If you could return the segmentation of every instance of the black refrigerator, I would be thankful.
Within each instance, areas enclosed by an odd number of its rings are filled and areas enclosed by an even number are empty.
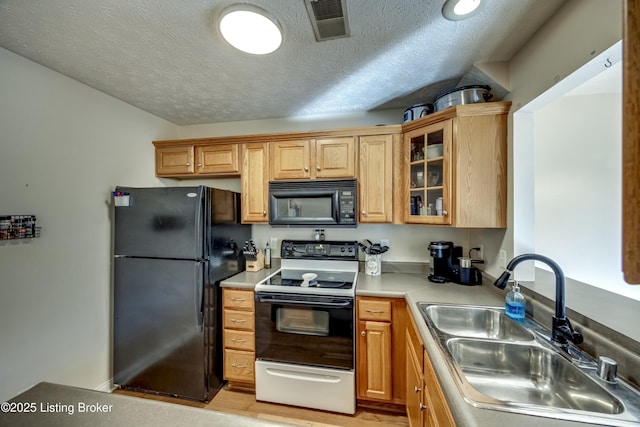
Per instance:
[[[114,383],[126,389],[155,393],[203,401],[210,400],[222,386],[222,333],[220,281],[246,269],[241,247],[252,237],[250,225],[241,225],[239,193],[199,186],[194,187],[148,188],[117,187],[116,192],[129,195],[127,206],[116,202],[114,233],[114,353],[113,357]]]

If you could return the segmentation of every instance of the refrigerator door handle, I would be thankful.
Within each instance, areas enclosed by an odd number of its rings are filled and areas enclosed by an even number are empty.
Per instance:
[[[198,207],[195,211],[195,224],[199,227],[196,233],[196,237],[200,237],[195,239],[194,243],[196,251],[194,252],[200,254],[199,257],[202,258],[206,256],[204,252],[204,244],[203,240],[205,239],[206,231],[207,230],[203,230],[202,214],[205,195],[204,187],[200,185],[199,189],[199,193]]]
[[[197,319],[197,324],[199,332],[203,332],[204,328],[204,289],[203,282],[207,274],[207,265],[206,261],[202,261],[195,264],[196,271],[194,284],[195,290],[195,308]],[[204,274],[197,274],[201,271],[199,270],[203,268]]]

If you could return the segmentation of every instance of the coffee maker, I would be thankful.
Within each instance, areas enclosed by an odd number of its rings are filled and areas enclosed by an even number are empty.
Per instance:
[[[458,246],[454,246],[453,242],[439,241],[429,243],[429,249],[431,257],[431,273],[428,277],[429,281],[437,283],[444,283],[454,281],[456,274],[453,272],[459,270],[459,258],[462,257],[462,247]]]
[[[452,282],[464,285],[480,285],[482,282],[481,272],[471,263],[482,263],[482,260],[473,260],[463,257],[463,250],[461,246],[454,246],[453,242],[439,241],[429,243],[429,247],[431,258],[431,274],[427,277],[430,282],[441,283]]]

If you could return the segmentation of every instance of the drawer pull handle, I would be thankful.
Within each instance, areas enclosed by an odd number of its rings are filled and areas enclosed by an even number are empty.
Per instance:
[[[246,299],[244,298],[235,297],[231,297],[230,299],[235,302],[239,302],[246,301]]]
[[[244,323],[248,320],[242,319],[231,319],[231,322],[236,323]]]
[[[245,365],[240,365],[232,364],[232,368],[233,367],[237,369],[244,369],[248,367]]]
[[[370,313],[375,314],[384,313],[385,311],[386,310],[374,309],[367,309],[366,311]]]
[[[232,339],[231,341],[235,343],[244,343],[247,341],[244,339]]]

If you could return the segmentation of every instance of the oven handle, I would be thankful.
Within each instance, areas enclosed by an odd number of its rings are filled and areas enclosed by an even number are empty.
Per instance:
[[[352,300],[345,300],[338,302],[330,302],[308,301],[291,300],[285,299],[276,298],[266,295],[256,295],[256,302],[265,303],[280,304],[297,305],[301,305],[319,307],[344,308],[352,307]]]
[[[322,375],[310,373],[298,372],[287,370],[278,369],[272,368],[267,368],[266,371],[269,375],[298,380],[307,381],[327,383],[337,383],[341,380],[339,377],[330,375],[322,374]]]

